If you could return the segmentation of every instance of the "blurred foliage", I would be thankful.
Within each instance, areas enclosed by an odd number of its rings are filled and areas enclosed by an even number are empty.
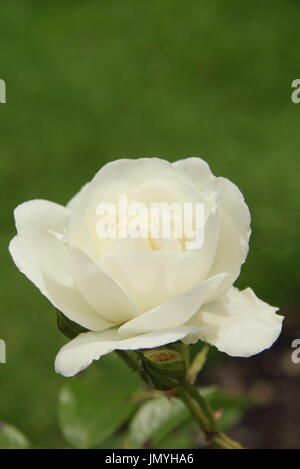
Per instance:
[[[182,424],[187,420],[189,415],[185,408],[183,403],[177,399],[173,398],[169,398],[165,396],[161,396],[148,401],[142,406],[140,408],[130,423],[128,436],[126,442],[127,448],[140,448],[147,447],[152,448],[156,447],[157,443],[174,428]]]
[[[93,367],[64,385],[60,393],[59,406],[59,415],[60,427],[67,442],[74,448],[93,448],[98,447],[115,433],[118,428],[130,417],[136,407],[136,403],[130,401],[131,395],[140,388],[141,384],[139,376],[130,372],[124,363],[113,354],[101,359],[101,365]]]
[[[14,233],[12,211],[16,205],[28,199],[45,198],[64,204],[104,163],[120,157],[160,156],[172,160],[197,154],[208,160],[215,174],[228,177],[240,187],[251,209],[253,233],[249,257],[238,284],[242,287],[251,285],[258,295],[273,304],[285,307],[296,301],[300,274],[294,263],[300,257],[298,237],[299,223],[299,127],[300,105],[291,104],[291,81],[299,75],[298,39],[300,4],[297,0],[271,0],[242,3],[235,0],[224,2],[213,0],[192,1],[172,0],[145,2],[116,0],[109,2],[103,0],[39,2],[35,0],[11,0],[1,4],[0,27],[0,77],[7,83],[7,104],[0,104],[0,166],[2,195],[1,202],[0,241],[1,314],[0,335],[7,343],[7,365],[0,365],[0,417],[21,428],[37,445],[51,447],[64,444],[59,432],[56,410],[59,389],[66,380],[53,372],[54,357],[64,340],[57,329],[55,311],[39,291],[19,273],[9,257],[7,245]]]
[[[0,449],[27,449],[29,446],[29,442],[22,432],[13,426],[9,424],[4,422],[0,422]]]
[[[129,431],[126,440],[126,447],[131,448],[190,448],[205,446],[205,441],[201,433],[198,428],[197,423],[193,421],[188,410],[182,402],[176,398],[172,397],[161,396],[147,401],[146,403],[139,408],[129,425]],[[213,387],[198,389],[202,396],[206,398],[213,410],[220,412],[219,421],[219,425],[222,430],[226,430],[239,421],[244,411],[251,405],[252,400],[245,396],[241,398],[234,398],[225,393],[220,391]]]

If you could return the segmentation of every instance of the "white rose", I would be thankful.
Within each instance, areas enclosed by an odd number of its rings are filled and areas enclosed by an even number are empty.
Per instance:
[[[17,234],[10,243],[10,252],[17,266],[64,315],[90,331],[81,334],[62,348],[56,359],[56,371],[66,376],[72,376],[102,356],[116,349],[127,350],[151,348],[178,341],[193,343],[200,339],[233,356],[248,357],[270,347],[280,334],[283,317],[276,314],[277,309],[257,298],[251,289],[240,291],[233,286],[247,255],[250,232],[250,216],[248,208],[239,189],[227,179],[213,176],[207,164],[199,158],[189,158],[172,163],[156,158],[132,160],[121,159],[105,165],[86,186],[65,207],[45,200],[32,200],[18,206],[15,211]],[[118,194],[126,194],[130,200],[146,203],[157,202],[203,203],[205,207],[204,243],[199,249],[186,249],[182,239],[100,239],[97,233],[97,205],[102,202],[115,202]]]

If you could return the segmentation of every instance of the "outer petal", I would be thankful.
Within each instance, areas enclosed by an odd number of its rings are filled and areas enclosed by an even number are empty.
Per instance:
[[[209,294],[219,286],[226,276],[226,274],[221,274],[206,280],[192,288],[183,294],[177,296],[169,301],[150,311],[132,320],[121,326],[118,332],[121,336],[127,337],[136,334],[171,328],[181,327],[197,312]]]
[[[62,348],[56,357],[55,368],[57,372],[67,377],[72,376],[89,366],[93,360],[97,360],[102,356],[116,350],[133,350],[157,347],[180,340],[188,336],[193,340],[199,328],[191,326],[186,326],[181,328],[154,332],[125,339],[119,336],[116,329],[112,329],[107,331],[97,333],[91,332],[81,334]]]
[[[164,174],[171,176],[177,174],[170,162],[156,157],[152,157],[150,158],[126,159],[119,159],[108,163],[100,169],[91,182],[92,184],[102,182],[110,179],[126,179],[132,182],[140,183],[141,181]]]
[[[46,231],[50,229],[59,233],[63,233],[70,212],[65,207],[50,201],[39,199],[28,201],[17,206],[14,212],[16,227],[19,235],[28,239],[40,239],[40,236]]]
[[[89,186],[89,183],[86,183],[80,190],[76,195],[71,198],[67,204],[67,208],[71,210],[74,210],[80,203],[83,198]]]
[[[15,213],[16,224],[19,234],[11,241],[9,249],[14,261],[21,272],[25,274],[56,307],[72,320],[89,329],[98,331],[113,326],[110,322],[106,321],[87,303],[74,286],[74,282],[69,274],[65,259],[64,253],[66,246],[62,239],[64,235],[64,229],[68,216],[68,210],[54,203],[42,200],[34,200],[22,204],[16,208]]]
[[[9,247],[9,251],[16,265],[21,272],[33,283],[37,286],[43,295],[47,296],[47,293],[44,278],[39,260],[36,252],[28,240],[24,239],[19,236],[15,236],[10,242]]]
[[[219,241],[214,261],[209,275],[214,275],[219,272],[227,272],[230,274],[228,280],[224,284],[218,295],[225,292],[228,287],[233,284],[240,274],[241,266],[245,261],[248,253],[249,240],[251,232],[250,225],[250,212],[238,187],[225,178],[218,178],[218,189],[220,208],[220,230]],[[219,297],[217,296],[212,296],[211,300]]]
[[[194,254],[198,257],[201,264],[200,274],[200,278],[204,279],[210,276],[210,271],[215,258],[217,247],[218,249],[220,230],[220,221],[219,210],[215,209],[210,212],[207,218],[204,226],[203,239],[203,245],[198,249],[193,250]],[[220,271],[216,273],[220,273]]]
[[[97,313],[85,299],[80,292],[76,289],[74,285],[70,287],[64,285],[57,282],[53,279],[45,275],[45,281],[47,292],[46,296],[56,308],[63,312],[68,318],[86,328],[93,331],[101,331],[109,328],[113,326],[112,322],[107,320]]]
[[[220,300],[203,306],[190,322],[190,324],[197,325],[200,329],[199,338],[215,346],[220,350],[232,356],[247,357],[254,355],[270,347],[276,340],[281,332],[283,317],[276,314],[278,308],[272,307],[255,296],[254,292],[250,289],[240,291],[232,286]]]
[[[220,230],[218,247],[216,252],[214,261],[209,275],[214,275],[220,272],[225,272],[229,273],[228,279],[217,294],[210,298],[211,301],[217,298],[224,293],[229,286],[233,284],[236,279],[239,275],[241,267],[245,260],[248,252],[248,246],[250,234],[250,215],[249,210],[238,187],[226,179],[220,177],[216,178],[211,172],[207,163],[199,158],[190,158],[174,162],[174,166],[194,184],[199,191],[215,191],[218,195],[218,199],[220,218]]]
[[[207,162],[202,159],[198,157],[191,157],[185,159],[179,160],[171,164],[181,173],[186,176],[195,187],[200,191],[204,191],[211,188],[215,182],[215,177],[212,173]]]
[[[69,210],[58,204],[44,200],[34,200],[25,202],[16,207],[14,211],[15,222],[18,234],[18,238],[22,238],[24,247],[24,253],[30,263],[29,257],[26,253],[25,242],[29,243],[35,254],[34,258],[39,264],[43,263],[44,269],[57,280],[63,283],[68,283],[68,279],[66,275],[65,270],[60,261],[60,254],[57,248],[57,240],[63,238],[69,214]],[[43,285],[40,277],[37,286],[43,291]],[[21,250],[17,248],[18,257],[21,262],[22,253]],[[16,263],[18,266],[18,259],[14,258],[13,252],[11,252]],[[13,248],[18,243],[15,239]]]
[[[105,319],[115,324],[119,324],[135,317],[141,312],[136,304],[115,280],[82,252],[75,248],[68,246],[66,251],[71,274],[79,291],[85,299],[87,303]]]

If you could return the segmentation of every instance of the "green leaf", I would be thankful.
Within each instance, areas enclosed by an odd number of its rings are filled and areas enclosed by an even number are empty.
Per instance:
[[[137,411],[132,420],[129,427],[129,431],[127,439],[127,443],[130,448],[154,447],[159,441],[173,429],[189,418],[189,415],[182,402],[176,398],[168,398],[164,396],[161,396],[148,401]]]
[[[206,443],[197,425],[193,420],[189,412],[181,401],[174,397],[170,398],[162,396],[153,398],[140,407],[134,416],[130,424],[126,443],[129,448],[189,448],[200,447]],[[238,421],[242,415],[245,409],[249,407],[250,401],[248,397],[236,398],[230,396],[214,387],[205,387],[198,390],[215,411],[222,409],[223,413],[219,422],[219,427],[224,430],[230,427]]]
[[[76,323],[67,318],[64,314],[57,310],[57,325],[60,330],[64,335],[70,339],[72,339],[76,337],[81,333],[86,332],[88,332],[88,330]]]
[[[4,422],[0,422],[0,449],[27,449],[30,445],[28,440],[22,432],[15,427],[9,424]]]
[[[221,430],[226,430],[237,424],[242,417],[245,411],[254,404],[253,399],[248,396],[232,396],[225,392],[211,387],[211,391],[205,396],[207,400],[211,407],[214,411],[221,410],[222,414],[220,420],[218,421],[218,425]]]
[[[118,431],[112,435],[108,438],[103,441],[98,447],[97,445],[97,449],[118,449],[123,447],[123,443],[124,435],[119,431]]]
[[[75,448],[97,448],[114,433],[131,415],[136,408],[137,404],[129,401],[130,396],[139,389],[141,383],[138,375],[130,372],[124,363],[116,356],[112,354],[103,358],[83,374],[74,378],[62,388],[59,401],[59,418],[61,429],[68,443]]]
[[[203,436],[201,437],[200,433],[199,428],[196,422],[189,419],[182,424],[175,428],[173,431],[166,435],[156,444],[155,448],[160,449],[184,449],[199,448],[205,445],[205,441]]]

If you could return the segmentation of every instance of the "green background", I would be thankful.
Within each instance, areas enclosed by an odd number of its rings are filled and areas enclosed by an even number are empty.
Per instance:
[[[300,2],[293,0],[274,0],[261,2],[174,0],[49,1],[8,0],[1,3],[0,26],[0,76],[7,84],[7,104],[0,104],[1,244],[0,274],[1,282],[0,338],[7,342],[7,365],[0,365],[0,418],[19,426],[38,446],[51,447],[62,443],[58,429],[56,405],[58,391],[65,379],[55,374],[53,364],[56,353],[65,340],[56,328],[54,309],[31,283],[17,271],[7,251],[7,246],[15,231],[12,214],[14,207],[25,200],[43,198],[64,204],[103,164],[116,158],[157,156],[172,160],[188,156],[201,156],[207,160],[215,174],[228,177],[240,187],[251,210],[253,234],[249,256],[238,283],[242,287],[250,285],[264,299],[285,309],[296,303],[300,276],[299,209],[300,106],[291,102],[291,81],[300,76],[299,33]]]

